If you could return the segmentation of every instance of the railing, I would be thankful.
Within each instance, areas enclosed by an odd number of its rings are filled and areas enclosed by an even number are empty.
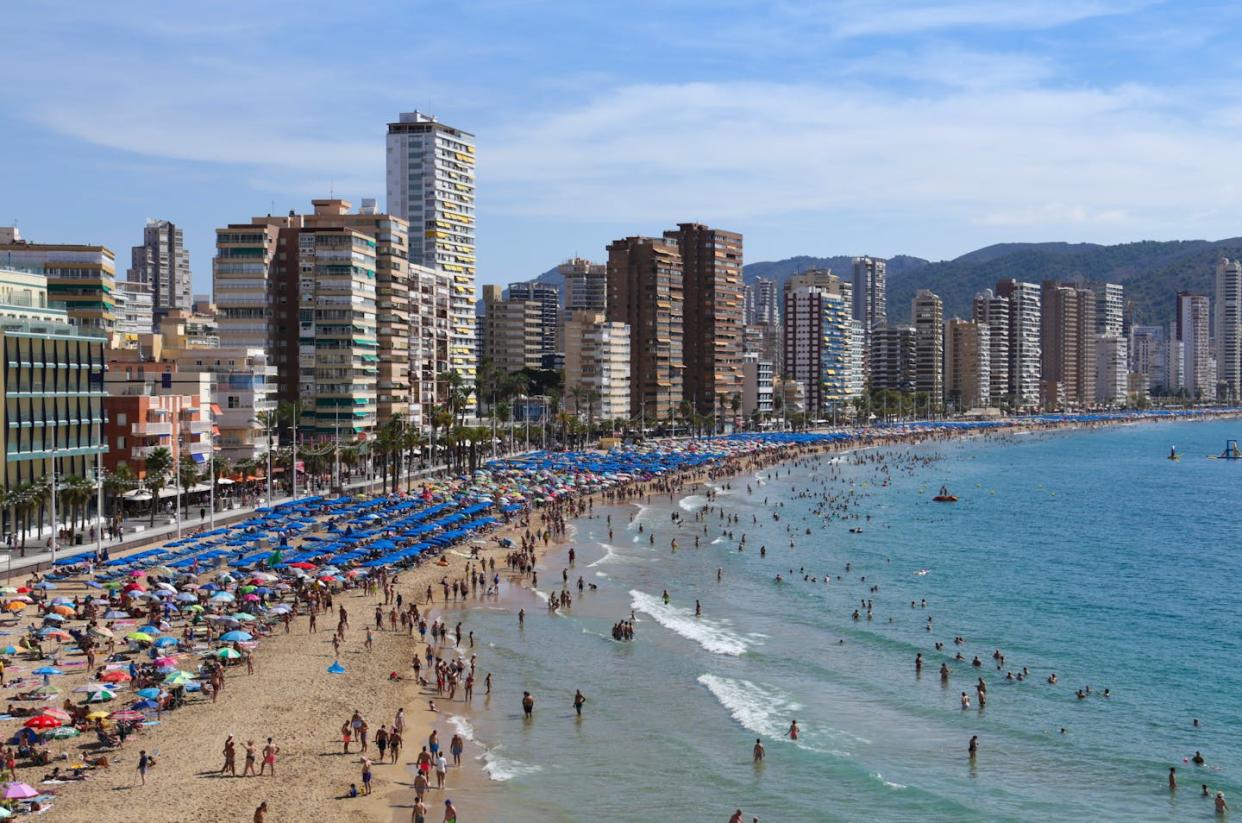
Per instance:
[[[131,434],[135,436],[168,436],[172,434],[172,424],[169,422],[136,422],[131,425]]]

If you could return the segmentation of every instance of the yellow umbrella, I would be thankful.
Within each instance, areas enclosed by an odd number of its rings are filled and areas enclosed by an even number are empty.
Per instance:
[[[134,631],[125,636],[127,639],[141,642],[148,642],[152,640],[152,636],[146,633]]]
[[[5,609],[11,612],[18,612],[23,610],[28,607],[29,604],[19,600],[15,600],[5,604]]]
[[[87,715],[87,720],[93,721],[107,719],[111,713],[104,711],[94,711]]]
[[[56,605],[49,610],[62,616],[69,617],[74,615],[74,610],[68,606],[62,605]]]

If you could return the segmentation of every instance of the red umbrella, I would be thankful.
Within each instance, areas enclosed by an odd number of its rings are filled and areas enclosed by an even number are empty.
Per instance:
[[[99,678],[101,681],[114,683],[127,682],[133,678],[125,671],[121,670],[112,670],[106,672]]]
[[[312,570],[316,568],[315,565],[308,562],[303,561],[287,564],[291,567],[300,569],[305,570]]]
[[[23,724],[26,728],[37,729],[47,729],[59,727],[62,725],[61,721],[46,714],[42,714],[29,719]]]

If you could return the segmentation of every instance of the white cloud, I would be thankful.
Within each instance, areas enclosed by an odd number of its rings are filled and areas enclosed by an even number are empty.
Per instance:
[[[1072,3],[1061,0],[1026,0],[1022,2],[998,2],[994,0],[958,0],[952,3],[941,0],[849,0],[835,4],[815,4],[796,9],[786,4],[785,8],[795,14],[827,22],[836,36],[844,38],[880,35],[888,36],[919,33],[957,28],[1048,29],[1092,18],[1127,13],[1149,4],[1135,0],[1087,0]]]
[[[1124,222],[1130,217],[1124,209],[1095,209],[1079,204],[1049,203],[1039,206],[1011,211],[1001,211],[984,215],[974,222],[984,225],[1012,227],[1038,227],[1050,225],[1081,224],[1091,225],[1100,224],[1115,224]]]

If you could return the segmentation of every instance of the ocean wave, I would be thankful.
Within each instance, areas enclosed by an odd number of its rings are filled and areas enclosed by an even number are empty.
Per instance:
[[[479,746],[483,752],[475,759],[483,761],[483,770],[492,781],[502,782],[542,771],[542,766],[529,764],[510,758],[505,757],[498,752],[502,746],[488,747],[476,738],[474,728],[467,719],[459,715],[454,715],[448,718],[448,722],[463,739]]]
[[[634,503],[638,511],[626,526],[626,529],[632,531],[637,529],[641,523],[645,522],[645,516],[652,507],[641,503]]]
[[[681,499],[678,505],[684,511],[689,512],[693,512],[705,506],[708,501],[706,497],[701,495],[690,495]]]
[[[887,787],[896,790],[900,790],[908,788],[908,786],[886,780],[883,775],[877,772],[871,775],[874,778]]]
[[[805,750],[845,758],[852,757],[848,751],[816,745],[824,735],[832,737],[843,734],[833,730],[817,729],[813,732],[803,729],[799,740],[791,740],[788,735],[789,724],[802,706],[785,693],[774,687],[762,685],[746,680],[727,678],[712,674],[703,674],[696,681],[706,687],[737,723],[757,735],[790,744]]]
[[[600,558],[586,566],[592,568],[614,562],[638,562],[643,559],[622,554],[617,546],[604,542],[599,542],[598,545],[605,550],[605,554]],[[642,539],[637,535],[634,538],[635,541]]]
[[[716,538],[711,541],[711,545],[715,545],[721,543],[725,541],[725,537],[721,536]]]
[[[651,616],[654,620],[673,632],[696,642],[706,650],[716,654],[739,656],[748,650],[750,644],[747,639],[728,629],[719,622],[694,617],[693,611],[664,604],[660,598],[637,590],[631,590],[632,608]]]

